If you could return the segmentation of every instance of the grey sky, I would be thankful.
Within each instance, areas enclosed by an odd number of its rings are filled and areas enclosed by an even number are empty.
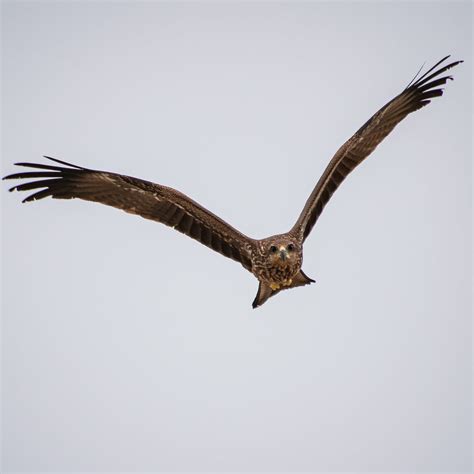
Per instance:
[[[250,309],[258,283],[245,269],[167,227],[89,202],[48,200],[21,206],[23,195],[2,193],[3,471],[470,471],[471,463],[471,104],[471,3],[185,3],[3,2],[3,127],[2,176],[14,171],[14,161],[39,161],[43,153],[88,167],[125,173],[178,188],[253,238],[289,230],[324,167],[340,145],[381,106],[404,88],[424,61],[428,67],[448,53],[467,62],[454,70],[444,96],[406,119],[336,192],[306,243],[303,269],[317,284],[282,293],[257,310]]]

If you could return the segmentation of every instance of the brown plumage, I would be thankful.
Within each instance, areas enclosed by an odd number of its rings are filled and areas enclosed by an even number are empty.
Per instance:
[[[379,110],[337,151],[314,188],[294,226],[289,232],[258,240],[247,237],[208,210],[177,190],[147,181],[123,175],[84,168],[49,157],[44,157],[62,166],[32,163],[19,163],[15,165],[35,169],[10,175],[3,179],[36,179],[13,187],[9,191],[35,191],[22,202],[27,202],[48,197],[63,199],[77,198],[102,203],[170,226],[229,258],[238,262],[257,277],[260,285],[253,304],[254,308],[261,305],[269,298],[282,290],[315,282],[306,276],[301,269],[303,258],[303,244],[331,196],[351,171],[366,158],[397,124],[409,114],[430,103],[431,99],[443,94],[442,86],[453,77],[442,74],[463,61],[456,61],[438,68],[449,56],[448,55],[420,77],[416,78],[397,96]]]

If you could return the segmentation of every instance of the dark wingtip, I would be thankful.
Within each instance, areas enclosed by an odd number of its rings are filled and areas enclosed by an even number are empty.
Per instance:
[[[60,164],[78,169],[85,169],[81,167],[55,158],[45,155],[43,155],[43,158],[47,159]]]
[[[3,180],[15,179],[15,177],[17,173],[12,173],[14,174],[5,175],[7,176],[2,177],[2,181]],[[22,163],[14,163],[15,166],[26,166],[26,164]],[[10,192],[13,188],[9,190]]]
[[[436,70],[443,63],[449,58],[451,57],[451,55],[447,55],[439,61],[433,66],[425,72],[419,77],[418,76],[423,68],[423,66],[421,67],[414,77],[406,87],[405,90],[406,90],[412,87],[416,88],[417,87],[427,83],[433,78],[454,67],[461,63],[465,62],[462,60],[455,61],[446,65],[443,65],[440,69]],[[445,76],[443,79],[447,80],[449,77],[452,81],[452,76]]]
[[[2,180],[17,179],[17,174],[19,173],[15,173],[7,175],[3,177],[2,176]],[[16,166],[26,166],[26,164],[16,163],[13,164]],[[8,191],[10,191],[14,188],[12,188]]]

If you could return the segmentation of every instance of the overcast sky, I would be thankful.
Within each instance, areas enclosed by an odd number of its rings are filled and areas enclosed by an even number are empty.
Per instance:
[[[15,171],[14,161],[41,161],[43,153],[87,167],[123,173],[175,187],[195,199],[251,237],[259,238],[289,230],[334,151],[380,107],[403,89],[424,62],[427,68],[447,54],[467,62],[456,69],[443,97],[407,118],[339,188],[306,242],[303,270],[318,283],[279,294],[255,311],[250,307],[258,287],[256,279],[239,265],[165,226],[91,202],[46,200],[22,206],[23,195],[5,192],[11,182],[2,183],[3,471],[466,471],[471,468],[471,330],[470,319],[471,259],[471,3],[183,3],[3,2],[3,128],[2,175]]]

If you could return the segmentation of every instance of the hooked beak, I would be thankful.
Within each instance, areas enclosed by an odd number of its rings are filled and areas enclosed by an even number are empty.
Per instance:
[[[288,252],[286,248],[284,247],[280,247],[280,258],[283,262],[284,261],[286,260],[288,256]]]

